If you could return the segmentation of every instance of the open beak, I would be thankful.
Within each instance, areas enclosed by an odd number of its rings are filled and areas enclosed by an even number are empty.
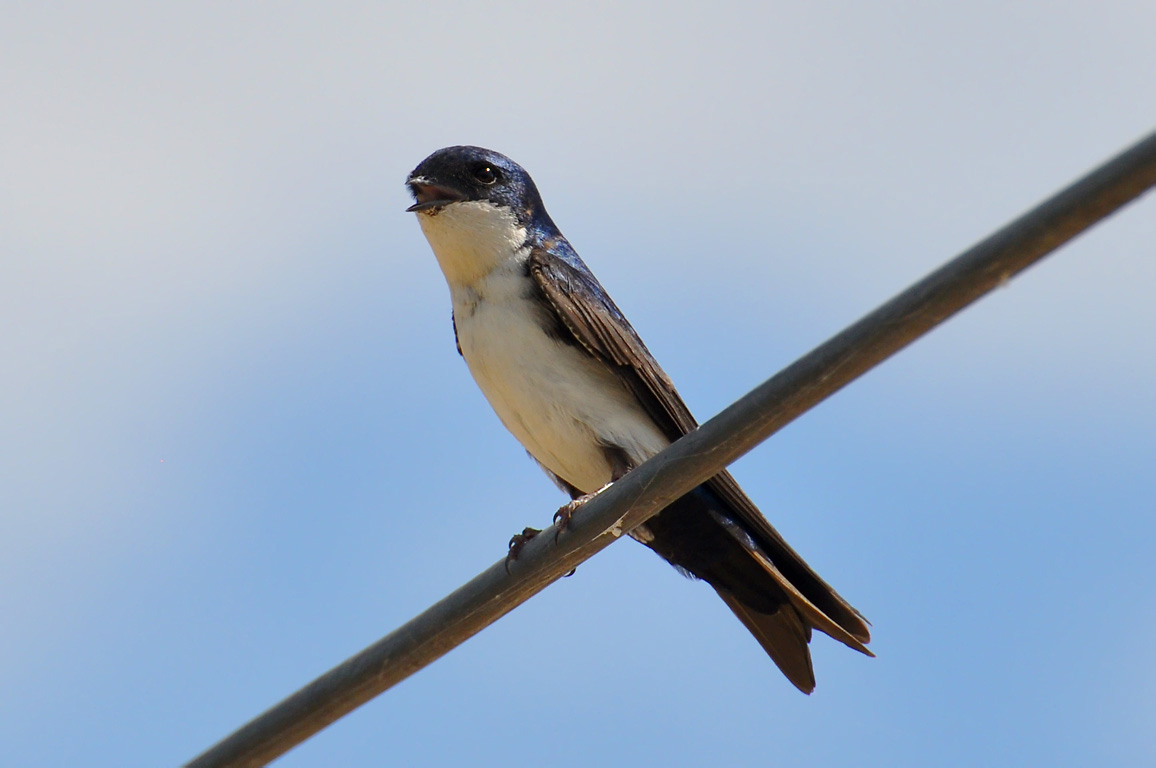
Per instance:
[[[417,212],[441,208],[447,205],[465,200],[466,196],[460,192],[434,183],[422,177],[410,178],[407,184],[416,201],[414,205],[407,208],[405,212]]]

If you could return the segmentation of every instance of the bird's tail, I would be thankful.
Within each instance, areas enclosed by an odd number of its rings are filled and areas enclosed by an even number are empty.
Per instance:
[[[786,676],[799,690],[809,694],[816,686],[808,644],[815,628],[856,650],[873,657],[865,645],[871,639],[866,621],[813,571],[764,520],[763,524],[772,535],[745,523],[712,487],[701,486],[647,522],[647,545],[684,572],[708,582]]]
[[[812,692],[816,683],[808,645],[811,637],[811,627],[803,621],[799,613],[789,604],[780,605],[773,613],[767,614],[749,608],[727,592],[720,589],[716,592],[756,639],[786,677],[800,690],[808,694]]]

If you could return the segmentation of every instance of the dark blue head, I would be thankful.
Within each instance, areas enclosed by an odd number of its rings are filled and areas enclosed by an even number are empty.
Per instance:
[[[438,150],[425,159],[409,174],[406,183],[416,202],[406,211],[421,211],[441,208],[456,202],[483,201],[511,209],[521,224],[553,227],[534,182],[524,169],[506,156],[488,149],[472,146],[454,146]]]

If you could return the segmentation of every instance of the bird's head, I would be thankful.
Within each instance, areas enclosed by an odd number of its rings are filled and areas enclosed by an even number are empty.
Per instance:
[[[415,213],[447,279],[452,284],[469,284],[498,265],[516,257],[531,238],[546,238],[556,231],[548,216],[533,180],[521,166],[500,153],[474,146],[455,146],[438,150],[421,162],[408,176],[406,184],[416,202],[406,210]]]
[[[464,202],[487,203],[495,207],[508,208],[521,220],[528,224],[542,206],[542,201],[534,182],[523,168],[507,157],[495,151],[473,146],[455,146],[438,150],[421,162],[409,175],[406,183],[416,202],[406,211],[434,213],[454,204]]]

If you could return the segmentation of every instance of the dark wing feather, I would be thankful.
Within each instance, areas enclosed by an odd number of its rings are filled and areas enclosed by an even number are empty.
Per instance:
[[[544,249],[534,249],[529,257],[529,271],[544,295],[553,306],[566,328],[583,347],[617,373],[647,409],[648,413],[672,441],[696,428],[697,424],[668,377],[653,358],[637,334],[591,273],[580,262],[570,263],[574,256],[568,259]]]
[[[672,441],[699,426],[667,376],[624,316],[564,240],[557,240],[532,250],[528,265],[529,272],[568,330],[585,349],[615,371]],[[869,653],[862,645],[871,639],[867,621],[808,566],[765,518],[728,472],[722,471],[707,483],[728,505],[769,561],[764,563],[802,615],[817,628],[857,650]]]

